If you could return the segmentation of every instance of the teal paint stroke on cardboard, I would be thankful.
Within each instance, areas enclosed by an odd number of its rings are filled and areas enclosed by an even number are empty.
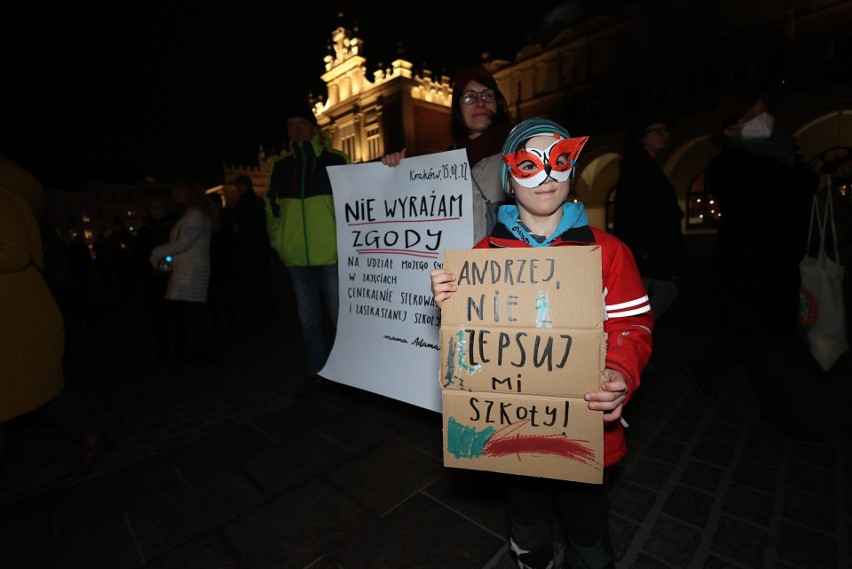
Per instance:
[[[536,314],[536,328],[552,328],[552,321],[549,315],[549,298],[547,292],[539,292],[535,302]]]
[[[472,374],[477,372],[481,369],[481,365],[470,366],[464,362],[466,355],[465,342],[465,333],[464,329],[460,329],[457,333],[457,352],[458,356],[457,361],[460,368]]]
[[[447,421],[447,451],[457,458],[477,458],[481,456],[488,441],[495,434],[495,429],[490,426],[478,432],[475,427],[466,426],[456,421],[453,417],[449,417]]]
[[[447,369],[445,374],[443,387],[447,387],[454,382],[455,368],[455,363],[456,343],[454,340],[450,339],[447,352],[447,362],[446,360]]]

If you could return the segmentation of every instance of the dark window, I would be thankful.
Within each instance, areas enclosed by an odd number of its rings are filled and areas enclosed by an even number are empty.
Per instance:
[[[602,101],[594,101],[596,102],[589,103],[587,107],[587,111],[588,117],[591,122],[597,122],[603,119],[604,115],[604,105]]]
[[[659,106],[665,105],[671,102],[671,83],[662,83],[654,86],[651,94],[652,104]]]

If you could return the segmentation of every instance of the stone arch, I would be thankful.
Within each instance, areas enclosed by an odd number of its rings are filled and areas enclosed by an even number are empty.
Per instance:
[[[617,182],[619,171],[619,164],[622,154],[621,149],[607,148],[600,148],[587,160],[583,160],[579,172],[571,198],[583,202],[588,216],[590,225],[600,229],[606,229],[607,217],[607,201],[612,188]]]
[[[852,147],[852,108],[847,104],[845,108],[840,108],[821,112],[816,116],[802,121],[798,126],[794,126],[792,131],[806,162],[812,160],[815,156],[831,147]]]
[[[662,166],[663,171],[675,188],[680,206],[685,213],[682,229],[689,230],[690,205],[689,192],[692,185],[698,176],[702,174],[710,159],[717,154],[717,150],[707,133],[699,133],[677,144],[673,150],[669,153]],[[696,231],[709,231],[706,229],[697,229]]]

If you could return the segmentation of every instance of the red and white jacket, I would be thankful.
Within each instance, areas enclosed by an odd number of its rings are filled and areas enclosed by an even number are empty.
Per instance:
[[[606,358],[606,367],[620,371],[624,376],[628,385],[626,404],[640,384],[640,375],[650,357],[652,341],[653,319],[649,301],[632,253],[624,243],[613,235],[589,226],[572,227],[552,242],[551,246],[597,245],[601,246],[603,291],[606,317],[603,328],[607,335]],[[604,424],[604,466],[612,466],[627,454],[624,427],[620,420]],[[475,249],[512,247],[521,248],[531,246],[519,239],[504,226],[498,223],[490,235],[485,237],[475,245]]]

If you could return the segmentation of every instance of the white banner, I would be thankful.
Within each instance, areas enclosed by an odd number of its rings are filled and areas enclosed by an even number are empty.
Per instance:
[[[394,169],[378,162],[328,167],[334,197],[337,231],[340,309],[334,346],[326,364],[319,374],[328,379],[436,411],[441,412],[441,394],[438,377],[440,312],[432,300],[429,272],[443,263],[443,250],[471,248],[473,244],[472,189],[469,164],[464,149],[405,159]]]

